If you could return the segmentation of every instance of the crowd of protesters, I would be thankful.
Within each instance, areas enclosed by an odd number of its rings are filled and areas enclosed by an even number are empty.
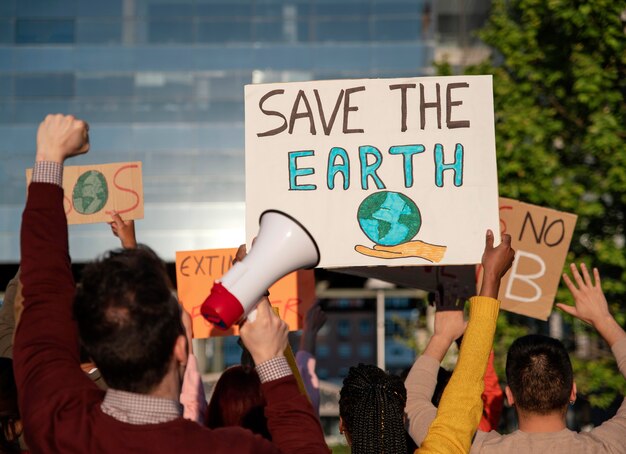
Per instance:
[[[252,362],[225,370],[207,403],[192,347],[189,318],[179,304],[162,260],[148,247],[136,244],[133,223],[113,214],[111,229],[121,240],[122,248],[106,252],[84,268],[79,284],[74,282],[69,254],[67,222],[63,206],[63,167],[66,159],[89,151],[88,124],[74,116],[48,115],[38,128],[33,173],[22,220],[20,271],[8,286],[0,316],[0,451],[43,453],[329,453],[319,419],[319,383],[315,373],[315,337],[325,318],[317,305],[308,312],[297,361],[306,393],[302,392],[285,355],[288,327],[273,311],[266,297],[259,303],[256,320],[240,324],[240,338]],[[503,391],[494,372],[492,346],[499,309],[498,294],[501,279],[510,267],[515,256],[508,234],[494,247],[494,233],[487,231],[482,261],[483,277],[478,295],[470,299],[468,321],[461,310],[451,310],[443,300],[436,311],[434,334],[404,381],[370,364],[351,367],[339,395],[340,430],[354,454],[451,453],[483,452],[488,453],[626,453],[626,401],[612,419],[584,434],[569,430],[565,424],[566,409],[576,401],[576,386],[568,353],[558,340],[533,334],[515,340],[506,357],[506,385]],[[571,275],[563,278],[576,304],[559,308],[595,328],[611,348],[621,373],[626,375],[626,333],[609,312],[598,271],[571,264]],[[496,431],[505,396],[516,411],[519,429],[504,436]],[[439,365],[453,342],[460,342],[459,360],[451,376]]]

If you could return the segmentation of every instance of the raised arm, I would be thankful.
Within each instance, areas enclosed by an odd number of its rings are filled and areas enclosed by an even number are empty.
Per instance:
[[[433,394],[437,385],[438,370],[441,362],[454,341],[463,335],[466,325],[463,314],[463,310],[450,310],[452,305],[446,305],[445,297],[449,297],[455,302],[457,298],[452,289],[444,289],[442,299],[436,298],[438,306],[441,302],[445,306],[442,311],[439,306],[435,315],[434,331],[423,353],[416,361],[405,381],[407,392],[407,402],[405,410],[409,433],[417,445],[421,445],[437,413],[437,409],[432,403]]]
[[[576,265],[573,262],[570,267],[574,281],[573,283],[567,274],[563,274],[563,279],[575,300],[575,305],[571,306],[557,302],[557,307],[569,314],[593,326],[608,344],[611,347],[624,338],[626,338],[626,332],[621,327],[610,313],[607,301],[601,287],[601,282],[599,271],[595,267],[593,271],[595,282],[593,282],[585,264],[580,265],[580,273]]]
[[[479,297],[473,297],[470,302],[470,317],[461,347],[459,358],[453,374],[443,394],[437,414],[418,453],[469,453],[472,438],[480,421],[482,410],[482,394],[484,387],[483,379],[489,354],[492,346],[499,306],[497,298],[501,278],[511,266],[515,254],[511,247],[509,235],[504,235],[499,247],[493,248],[493,233],[488,230],[482,262],[483,268],[483,280]]]
[[[14,346],[14,366],[22,414],[27,434],[35,434],[47,430],[50,416],[38,410],[43,402],[52,399],[58,400],[59,412],[66,403],[62,389],[83,386],[96,387],[79,368],[78,336],[71,309],[75,290],[70,264],[68,245],[67,223],[63,206],[62,165],[68,157],[86,152],[89,147],[86,123],[71,116],[48,115],[38,129],[36,160],[21,229],[21,281],[23,285],[24,307],[16,334]],[[29,438],[29,443],[35,451],[38,445],[30,442],[35,438]]]
[[[599,271],[594,267],[593,272],[593,281],[584,263],[580,265],[580,273],[574,262],[570,266],[573,280],[565,273],[563,279],[574,298],[575,302],[574,306],[558,303],[558,307],[565,312],[593,326],[609,345],[616,359],[617,365],[622,374],[626,379],[626,333],[610,313],[607,301],[601,287],[601,281]],[[624,444],[626,437],[626,400],[625,398],[615,416],[590,432],[593,437],[602,440],[606,448],[606,452],[623,452]]]

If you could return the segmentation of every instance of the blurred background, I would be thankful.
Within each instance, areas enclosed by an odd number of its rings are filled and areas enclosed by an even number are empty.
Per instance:
[[[19,225],[26,193],[25,169],[32,166],[37,125],[47,113],[69,112],[90,122],[92,153],[72,161],[72,165],[142,160],[146,218],[136,223],[138,240],[153,247],[168,263],[174,277],[174,251],[236,246],[244,241],[244,115],[243,90],[244,84],[342,78],[411,77],[444,74],[493,74],[500,195],[577,214],[579,219],[569,258],[599,267],[613,311],[625,323],[626,267],[624,229],[626,210],[626,73],[626,1],[411,0],[0,0],[0,293],[19,264]],[[429,334],[426,293],[316,269],[318,295],[329,317],[318,339],[318,374],[323,381],[321,414],[329,440],[340,442],[337,421],[337,392],[350,364],[382,362],[386,369],[398,373],[411,366]],[[572,351],[581,397],[569,417],[572,429],[595,426],[614,413],[626,388],[605,345],[585,327],[555,313],[547,323],[505,313],[500,317],[496,347],[496,367],[501,377],[506,350],[514,338],[528,332],[549,333],[562,339]],[[77,275],[83,262],[119,244],[105,224],[70,226],[71,251]],[[241,351],[233,338],[201,342],[197,346],[208,389],[223,367],[239,362]],[[500,426],[504,432],[515,429],[514,413],[508,408]],[[385,317],[377,322],[375,308],[382,303]],[[380,348],[376,338],[382,331],[385,343]],[[560,290],[558,301],[567,301],[567,292]]]

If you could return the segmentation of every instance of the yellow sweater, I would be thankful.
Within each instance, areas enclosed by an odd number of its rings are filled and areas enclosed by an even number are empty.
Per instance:
[[[419,454],[435,453],[442,454],[469,453],[472,438],[477,429],[482,414],[483,404],[481,396],[484,388],[484,376],[489,355],[492,347],[499,307],[499,301],[488,297],[473,297],[470,301],[470,313],[469,322],[464,335],[458,361],[452,376],[444,391],[436,416],[421,447],[414,453]]]

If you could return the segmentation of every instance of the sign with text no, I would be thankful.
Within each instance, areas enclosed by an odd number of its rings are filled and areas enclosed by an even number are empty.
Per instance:
[[[237,248],[228,248],[192,251],[176,251],[176,268],[178,296],[180,302],[191,316],[193,325],[193,338],[206,338],[212,336],[238,335],[238,327],[234,326],[228,330],[217,329],[203,318],[200,312],[201,305],[210,293],[214,281],[219,280],[232,266],[232,262],[236,254]],[[305,314],[315,301],[315,283],[313,270],[300,270],[283,277],[270,288],[270,301],[273,307],[278,308],[279,315],[288,325],[290,331],[302,329]]]
[[[80,224],[106,222],[110,222],[112,211],[118,212],[125,220],[144,218],[144,203],[142,179],[142,162],[125,162],[118,163],[78,166],[65,166],[63,173],[64,206],[68,224]],[[31,183],[32,169],[27,169],[26,173],[27,185]]]
[[[516,255],[513,265],[501,282],[499,298],[505,310],[544,320],[550,315],[577,219],[576,215],[528,204],[505,198],[500,198],[500,212],[501,232],[510,234]]]

